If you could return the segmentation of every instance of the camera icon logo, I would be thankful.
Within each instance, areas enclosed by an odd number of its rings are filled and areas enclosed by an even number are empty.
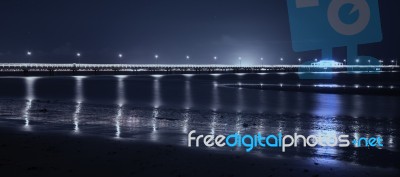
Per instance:
[[[370,8],[367,2],[363,0],[335,0],[330,3],[330,4],[328,8],[328,19],[331,26],[335,31],[343,35],[355,35],[359,33],[364,30],[367,26],[370,20]],[[349,13],[347,14],[350,15],[355,13],[359,13],[358,18],[354,23],[350,24],[343,22],[340,16],[340,11],[342,7],[346,5],[347,4],[351,4],[353,7]]]
[[[314,50],[322,50],[322,60],[332,60],[332,52],[334,47],[347,47],[347,65],[364,65],[368,64],[373,65],[379,65],[379,61],[373,57],[369,56],[358,56],[358,45],[380,42],[382,39],[382,35],[380,19],[379,5],[378,0],[287,0],[290,28],[291,30],[292,44],[294,51],[299,52]]]

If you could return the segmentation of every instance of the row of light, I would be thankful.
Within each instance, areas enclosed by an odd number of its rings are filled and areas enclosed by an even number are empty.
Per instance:
[[[118,58],[123,58],[123,54],[121,53],[117,54]],[[157,61],[159,57],[159,55],[157,54],[155,54],[154,57]],[[27,55],[30,56],[32,55],[32,52],[31,51],[27,51]],[[76,55],[77,57],[81,57],[81,53],[77,52],[79,53],[76,53]],[[188,54],[186,57],[186,60],[190,60],[190,56]],[[359,63],[360,61],[359,59],[355,59],[356,63]],[[214,56],[213,59],[216,60],[219,58],[216,56]],[[300,58],[298,58],[299,63],[301,63],[302,59]],[[242,59],[242,57],[238,57],[238,60],[241,61]],[[282,62],[285,60],[282,58],[280,58],[280,61]],[[395,60],[391,60],[391,63],[395,63]],[[379,60],[380,63],[383,63],[383,60]],[[343,62],[347,62],[346,58],[345,60],[344,58]],[[260,58],[261,61],[265,60],[263,59],[265,58]],[[315,59],[315,62],[319,61],[317,60],[319,59]],[[372,60],[368,60],[369,64],[371,61]],[[397,63],[397,60],[396,61]]]
[[[353,85],[355,86],[351,86],[332,84],[323,84],[307,85],[303,85],[299,84],[295,85],[288,84],[286,85],[282,83],[279,83],[281,84],[277,84],[281,87],[287,86],[308,87],[325,88],[357,88],[355,89],[362,88],[378,88],[380,89],[385,88],[385,87],[381,85],[377,86],[371,86],[369,85],[365,86],[361,86],[357,84]],[[258,85],[262,87],[265,85],[268,86],[276,86],[276,84],[262,84],[264,83],[256,84],[243,84],[240,82],[237,83],[237,84],[239,87],[244,86],[256,86]],[[395,87],[391,85],[391,86],[386,87],[388,88],[393,89],[397,88]],[[227,85],[229,85],[228,83]]]

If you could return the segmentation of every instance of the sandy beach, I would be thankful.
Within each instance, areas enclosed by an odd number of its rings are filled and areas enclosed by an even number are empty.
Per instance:
[[[244,153],[233,151],[217,151],[201,148],[195,148],[191,149],[180,146],[144,142],[93,136],[83,136],[58,132],[47,133],[41,132],[30,132],[2,127],[0,131],[0,170],[8,176],[297,176],[311,176],[315,177],[322,176],[399,176],[399,169],[357,165],[353,163],[330,160],[319,161],[313,158],[294,157],[292,158],[259,156],[253,153]]]

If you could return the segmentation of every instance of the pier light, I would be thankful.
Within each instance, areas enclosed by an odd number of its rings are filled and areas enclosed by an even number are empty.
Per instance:
[[[32,53],[31,51],[27,51],[26,55],[28,56],[27,59],[28,59],[28,63],[31,63],[31,60],[30,62],[31,58],[30,55],[31,57]]]
[[[158,60],[159,56],[160,55],[156,54],[154,56],[156,64],[158,65]]]
[[[120,53],[118,54],[119,64],[123,64],[122,63],[123,54]]]
[[[187,64],[189,65],[190,63],[190,56],[188,54],[186,57]]]
[[[80,64],[81,60],[80,62],[81,53],[77,52],[79,53],[76,53],[77,59],[78,57],[78,64]]]

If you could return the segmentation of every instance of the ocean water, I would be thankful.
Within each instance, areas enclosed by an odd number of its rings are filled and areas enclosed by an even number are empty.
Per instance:
[[[381,162],[399,156],[399,148],[400,96],[384,94],[386,90],[392,92],[400,87],[399,72],[385,72],[379,74],[335,73],[332,80],[299,80],[299,73],[237,74],[197,74],[155,75],[84,76],[29,76],[25,77],[9,76],[0,76],[0,125],[11,126],[27,131],[57,131],[77,134],[90,134],[134,141],[146,141],[158,143],[165,143],[187,146],[187,133],[192,130],[206,134],[256,133],[273,134],[280,132],[293,135],[295,133],[307,135],[313,134],[330,135],[348,134],[356,137],[365,136],[383,136],[385,147],[379,149],[353,148],[336,148],[328,147],[306,148],[299,147],[290,149],[285,155],[352,161],[359,163],[385,166],[390,164]],[[333,90],[339,85],[364,90],[362,94],[326,93],[309,91],[305,92],[300,89],[293,91],[274,89],[248,89],[240,85],[274,85],[281,87],[292,85],[326,86]],[[256,149],[254,153],[271,156],[283,156],[278,150]],[[369,153],[378,154],[375,162],[362,156]],[[368,94],[368,90],[373,88],[383,90],[376,94]],[[236,151],[245,151],[239,147]]]

